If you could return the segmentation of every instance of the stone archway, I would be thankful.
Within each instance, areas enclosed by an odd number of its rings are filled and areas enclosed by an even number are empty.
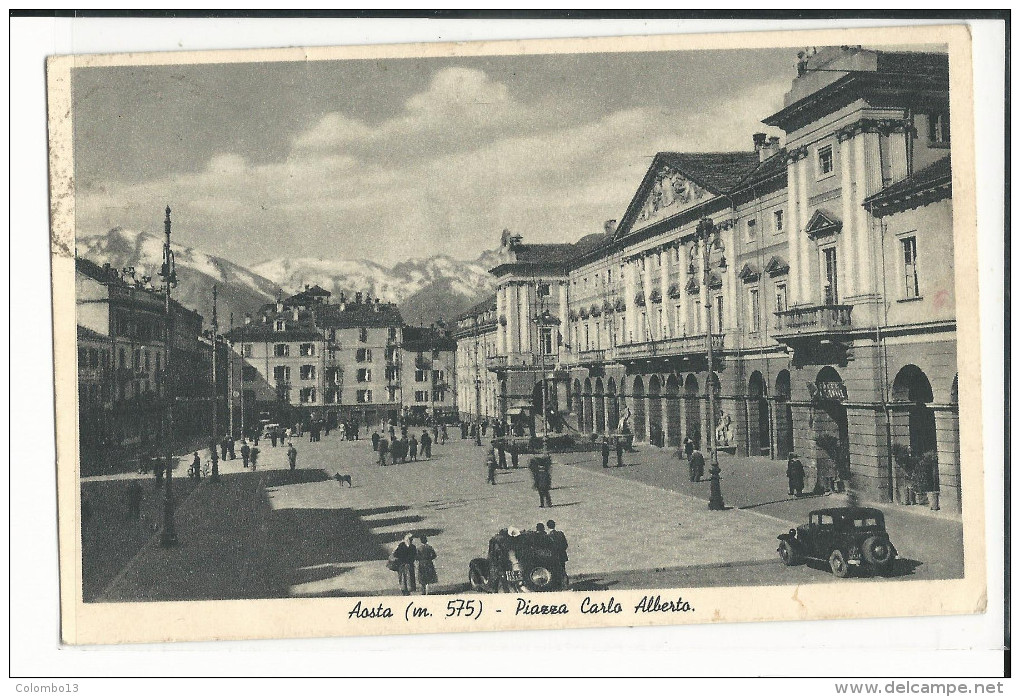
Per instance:
[[[921,468],[910,474],[911,485],[920,492],[938,491],[938,448],[935,410],[930,406],[934,400],[932,386],[927,376],[918,366],[910,364],[905,366],[897,373],[892,386],[892,398],[895,403],[892,415],[894,442],[909,447],[914,467]]]
[[[667,445],[672,446],[679,446],[682,438],[681,433],[681,414],[682,404],[679,396],[680,390],[680,383],[677,375],[671,374],[667,379],[665,391],[666,397],[665,408],[666,412],[665,416],[667,425],[668,441]]]
[[[684,408],[686,417],[687,431],[684,437],[689,437],[699,449],[702,444],[702,433],[699,383],[695,374],[689,374],[684,383]]]
[[[635,440],[644,440],[646,432],[646,409],[644,384],[640,376],[636,376],[633,382],[633,386],[631,392],[631,398],[633,421],[632,428]]]
[[[793,450],[793,417],[790,402],[792,392],[791,383],[791,375],[789,371],[784,369],[778,373],[775,385],[776,459],[785,459]]]
[[[748,453],[754,455],[771,454],[771,430],[769,415],[769,408],[766,393],[766,385],[762,373],[758,371],[754,371],[749,378],[747,398],[748,424]]]
[[[664,445],[663,436],[663,420],[661,394],[661,385],[659,377],[656,374],[649,377],[648,388],[647,409],[649,433],[650,434],[649,441],[651,445],[655,445],[660,447]]]
[[[599,433],[605,432],[606,412],[606,407],[603,380],[601,378],[597,378],[594,384],[594,430]]]

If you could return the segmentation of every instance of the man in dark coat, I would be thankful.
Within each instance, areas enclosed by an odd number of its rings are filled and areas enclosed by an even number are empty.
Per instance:
[[[554,549],[557,553],[558,559],[560,563],[560,570],[562,575],[564,587],[568,586],[568,579],[565,568],[565,565],[568,560],[567,550],[568,548],[568,543],[564,533],[556,528],[556,524],[554,520],[549,520],[545,523],[548,530],[547,534],[552,544]]]
[[[278,434],[278,429],[274,428],[270,430],[270,437],[272,445],[274,448],[277,446]]]
[[[371,436],[373,451],[378,451],[379,444],[380,440],[380,436],[378,431],[373,431],[372,438]]]
[[[225,461],[227,458],[227,452],[228,448],[227,441],[227,437],[225,434],[220,443],[221,453],[220,459]],[[215,445],[213,445],[211,449],[215,452]]]
[[[499,592],[506,585],[505,572],[509,563],[508,554],[509,536],[507,528],[503,528],[494,536],[490,539],[487,557],[489,564],[489,583],[490,591]]]
[[[615,440],[617,460],[617,467],[623,467],[623,450],[624,452],[623,438],[617,436]]]
[[[430,459],[432,455],[432,440],[427,430],[423,430],[420,440],[423,459]]]
[[[494,442],[498,455],[498,464],[499,468],[504,470],[507,469],[505,442],[501,440],[495,440]]]
[[[256,443],[251,450],[250,457],[251,467],[252,471],[256,471],[257,467],[258,456],[260,451]]]
[[[490,447],[486,454],[487,482],[492,485],[496,485],[495,474],[497,465],[496,460],[496,456],[493,447]]]
[[[386,457],[389,449],[389,445],[388,441],[385,437],[381,437],[378,442],[379,464],[385,466],[386,464]]]
[[[694,449],[694,442],[689,435],[684,438],[683,444],[684,452],[689,461]]]
[[[699,448],[695,447],[691,455],[690,464],[692,472],[695,476],[694,481],[700,482],[704,479],[705,465],[705,459]]]
[[[786,473],[788,480],[789,490],[789,494],[799,496],[803,494],[805,471],[802,463],[794,452],[790,452],[788,458],[788,463]]]
[[[242,440],[242,444],[240,450],[243,465],[244,469],[249,467],[249,461],[251,450],[250,446],[248,444],[246,440]]]
[[[293,471],[296,469],[297,451],[293,444],[290,444],[287,452],[287,456],[290,470]]]
[[[511,443],[510,447],[511,457],[511,464],[514,469],[519,468],[519,453],[516,444]]]
[[[543,463],[538,465],[533,472],[535,488],[538,490],[540,498],[540,507],[552,507],[550,492],[552,483],[551,478],[551,471],[548,464]]]
[[[610,451],[609,436],[603,436],[601,445],[602,459],[602,464],[603,468],[609,468]]]

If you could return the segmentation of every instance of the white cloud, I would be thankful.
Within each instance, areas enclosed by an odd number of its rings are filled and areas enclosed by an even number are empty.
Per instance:
[[[506,86],[473,69],[449,68],[435,73],[427,90],[407,98],[402,112],[373,126],[336,111],[314,121],[293,140],[291,153],[279,161],[255,164],[229,152],[215,155],[203,170],[128,185],[108,181],[78,193],[79,232],[84,235],[120,225],[151,229],[159,224],[163,204],[172,200],[178,225],[187,241],[213,253],[243,249],[254,259],[287,256],[369,257],[388,263],[405,257],[444,252],[463,259],[495,245],[500,231],[506,226],[534,241],[569,241],[601,229],[604,219],[620,217],[655,152],[662,150],[748,150],[753,132],[785,85],[763,85],[735,100],[667,110],[631,108],[585,122],[566,120],[543,104],[527,104],[514,100]]]

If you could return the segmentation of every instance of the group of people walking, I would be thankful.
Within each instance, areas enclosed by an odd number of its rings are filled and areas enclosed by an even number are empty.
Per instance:
[[[408,533],[390,555],[387,564],[389,569],[397,572],[399,585],[403,595],[408,595],[417,591],[419,584],[423,595],[428,595],[430,586],[438,583],[438,578],[434,563],[437,556],[435,549],[428,543],[427,535],[419,535],[420,545],[414,545],[414,534]]]
[[[372,438],[373,449],[378,455],[378,463],[382,465],[404,463],[421,459],[427,460],[432,458],[432,446],[435,441],[435,437],[429,433],[428,429],[423,429],[420,438],[408,433],[406,425],[402,430],[401,437],[397,439],[394,427],[392,427],[389,439],[377,431],[373,431]]]

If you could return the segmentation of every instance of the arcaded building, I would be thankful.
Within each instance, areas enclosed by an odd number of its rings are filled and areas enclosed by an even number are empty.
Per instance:
[[[591,432],[617,431],[625,421],[637,441],[663,447],[677,446],[686,435],[704,444],[710,427],[720,448],[739,455],[783,459],[794,450],[810,468],[840,468],[846,459],[856,489],[868,500],[894,500],[906,484],[895,454],[906,448],[929,468],[930,487],[941,492],[942,509],[959,510],[960,496],[948,59],[944,54],[881,52],[852,47],[820,49],[802,62],[781,110],[762,119],[783,137],[751,133],[744,152],[658,153],[620,219],[572,244],[529,244],[520,236],[503,234],[494,306],[459,319],[457,357],[480,369],[478,342],[490,336],[495,353],[484,360],[495,379],[499,415],[539,422],[546,416],[556,427]],[[465,398],[486,381],[480,376],[459,386]],[[714,413],[708,414],[707,390],[716,395]]]

